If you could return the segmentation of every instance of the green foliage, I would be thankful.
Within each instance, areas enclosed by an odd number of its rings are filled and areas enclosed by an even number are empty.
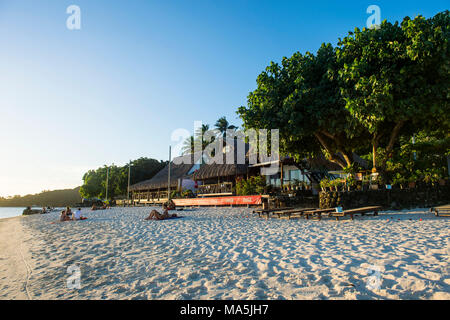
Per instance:
[[[329,159],[344,168],[353,164],[352,152],[373,150],[372,158],[380,168],[383,179],[388,180],[385,176],[396,149],[404,136],[411,137],[412,133],[437,128],[441,135],[448,138],[450,130],[449,85],[450,81],[449,52],[450,26],[449,10],[428,19],[419,16],[413,19],[406,17],[401,24],[384,22],[378,29],[356,29],[338,43],[338,48],[334,49],[330,44],[323,44],[316,54],[296,52],[291,58],[283,58],[281,64],[272,62],[257,78],[257,88],[248,95],[247,106],[240,107],[237,112],[242,119],[246,128],[280,129],[280,151],[299,160],[323,154]],[[335,156],[339,151],[344,157],[345,162]],[[438,154],[450,154],[449,148]]]
[[[226,117],[222,117],[218,119],[215,125],[215,126],[219,131],[221,135],[221,136],[226,137],[226,131],[229,130],[236,130],[238,127],[229,124],[228,120],[226,120]]]
[[[312,156],[326,154],[330,160],[335,162],[343,167],[352,163],[352,151],[363,139],[361,129],[350,117],[350,113],[345,108],[345,102],[341,96],[337,74],[339,67],[336,61],[335,49],[329,44],[323,44],[315,56],[311,53],[302,54],[297,52],[290,58],[283,58],[281,65],[273,62],[257,77],[257,89],[249,94],[247,105],[239,108],[237,112],[242,119],[246,128],[267,129],[280,129],[280,148],[283,153],[289,154],[298,160]],[[343,161],[335,155],[340,151],[347,159]]]
[[[209,137],[205,140],[205,133],[210,130],[209,124],[203,124],[202,127],[197,129],[194,135],[187,138],[183,143],[182,150],[182,154],[189,154],[194,153],[195,150],[205,150],[208,144],[209,144],[219,137],[226,137],[226,130],[235,130],[239,127],[230,124],[226,118],[227,117],[222,117],[217,120],[215,125],[217,133],[215,132],[213,137]]]
[[[346,179],[345,184],[346,182],[347,187],[351,188],[355,188],[357,184],[357,182],[353,174],[349,174]]]
[[[392,180],[392,184],[395,186],[405,187],[404,186],[406,185],[407,181],[407,180],[401,173],[397,173],[393,178]]]
[[[343,190],[346,185],[346,180],[344,179],[334,179],[330,180],[329,178],[325,178],[320,181],[320,185],[323,190],[327,190],[328,188],[332,190],[337,191]]]
[[[400,141],[401,146],[395,149],[391,158],[386,161],[386,173],[387,181],[392,181],[398,174],[411,182],[423,180],[423,172],[429,170],[433,170],[442,178],[448,177],[447,164],[447,154],[450,149],[450,132],[445,133],[427,130],[418,132],[415,136],[415,143],[413,144],[410,136],[401,136]]]
[[[450,37],[449,11],[445,11],[428,20],[420,16],[412,20],[407,16],[401,24],[397,23],[392,24],[384,21],[379,29],[356,29],[338,43],[337,59],[342,68],[338,71],[342,86],[341,92],[345,102],[345,107],[356,121],[366,129],[370,136],[375,149],[375,158],[383,170],[402,134],[438,126],[449,129],[450,112],[448,103],[450,78],[448,41]],[[380,150],[385,153],[379,159],[377,154]]]
[[[242,179],[244,180],[237,181],[236,186],[236,194],[239,195],[254,195],[263,194],[266,185],[266,181],[265,177],[261,176],[254,176],[246,180]]]
[[[183,143],[181,151],[183,155],[194,153],[196,143],[198,143],[198,140],[193,136],[191,136],[187,138],[183,142]]]
[[[335,191],[343,190],[343,189],[345,185],[345,180],[343,179],[335,179],[330,181],[330,186],[334,188]]]
[[[353,164],[346,166],[347,167],[343,168],[343,172],[347,174],[352,176],[358,172],[359,170],[360,169],[358,164],[356,163],[351,163]]]
[[[192,190],[188,189],[184,191],[183,191],[181,195],[184,198],[194,198],[194,192],[193,194]]]
[[[308,185],[307,183],[298,179],[293,179],[292,185],[296,187],[301,187],[304,191]]]
[[[438,169],[440,168],[431,168],[424,170],[422,173],[422,178],[424,183],[429,184],[436,185],[442,177],[441,170]]]
[[[320,186],[322,189],[323,190],[327,190],[327,188],[329,188],[331,186],[330,181],[328,178],[325,178],[320,181]]]
[[[176,199],[181,197],[181,194],[177,191],[172,191],[170,197],[172,199]]]
[[[95,170],[89,170],[83,177],[83,184],[80,189],[80,195],[84,198],[97,198],[104,199],[106,196],[106,180],[108,167],[104,166]],[[146,158],[140,158],[131,162],[130,185],[152,178],[153,176],[167,165],[167,162]],[[126,196],[128,184],[128,176],[129,164],[119,167],[115,165],[109,166],[108,191],[108,198],[112,199],[119,196]]]

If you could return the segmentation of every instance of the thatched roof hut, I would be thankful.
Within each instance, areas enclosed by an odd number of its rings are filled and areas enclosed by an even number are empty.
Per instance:
[[[176,188],[178,185],[179,178],[180,179],[187,176],[187,175],[194,165],[194,157],[191,155],[187,155],[175,158],[171,163],[171,167],[170,188]],[[168,172],[169,166],[167,165],[152,178],[148,180],[140,182],[131,186],[130,187],[130,191],[155,190],[158,189],[163,189],[168,188]]]
[[[204,180],[222,177],[229,177],[233,176],[246,174],[248,165],[246,164],[218,164],[207,164],[203,165],[200,169],[193,173],[193,178],[196,180]]]
[[[223,146],[221,163],[212,162],[203,164],[200,168],[193,173],[192,178],[196,180],[203,180],[227,177],[234,177],[234,176],[247,174],[248,162],[247,154],[249,150],[249,144],[239,139],[234,139],[234,143],[224,143],[224,140],[221,138],[216,141],[217,145]]]

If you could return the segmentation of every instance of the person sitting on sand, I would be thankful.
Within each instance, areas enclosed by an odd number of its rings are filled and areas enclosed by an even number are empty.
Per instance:
[[[72,216],[72,212],[70,208],[71,207],[66,207],[66,211],[65,209],[66,213],[66,214],[69,218],[70,217]]]
[[[63,210],[61,213],[60,218],[60,222],[69,221],[71,221],[70,217],[67,216],[66,210]]]
[[[86,220],[87,218],[82,216],[81,212],[81,208],[78,208],[75,212],[73,216],[73,220],[75,221],[76,220]]]
[[[169,215],[168,213],[168,209],[164,204],[163,209],[163,214],[161,214],[156,210],[152,210],[147,218],[144,219],[146,220],[165,220],[165,219],[177,217],[177,215],[175,214]]]
[[[175,210],[176,208],[176,206],[173,200],[169,200],[167,203],[166,208],[169,210]]]

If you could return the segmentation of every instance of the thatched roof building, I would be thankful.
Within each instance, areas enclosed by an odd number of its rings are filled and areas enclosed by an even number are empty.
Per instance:
[[[249,144],[239,139],[234,139],[234,144],[224,143],[224,139],[220,138],[216,142],[219,146],[223,146],[221,163],[211,162],[213,163],[205,163],[197,170],[193,173],[192,178],[200,181],[204,180],[238,176],[247,174],[248,162],[247,154],[249,150]]]
[[[191,155],[187,155],[175,158],[171,163],[171,168],[170,187],[175,189],[178,185],[179,179],[186,177],[194,165],[194,157]],[[131,186],[130,187],[130,191],[155,190],[160,189],[164,189],[168,188],[168,172],[169,166],[167,165],[152,178],[148,180],[140,182]]]
[[[200,169],[193,173],[193,178],[196,180],[204,180],[223,177],[230,177],[238,175],[243,175],[247,173],[247,169],[248,165],[246,164],[219,164],[213,163],[215,164],[207,164],[203,165]]]

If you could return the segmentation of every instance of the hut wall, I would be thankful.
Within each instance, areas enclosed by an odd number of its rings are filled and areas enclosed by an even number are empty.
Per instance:
[[[196,190],[195,185],[195,181],[190,179],[183,179],[182,178],[180,187],[181,191],[182,192],[186,190],[190,190],[195,193]],[[199,186],[202,183],[198,183]]]

